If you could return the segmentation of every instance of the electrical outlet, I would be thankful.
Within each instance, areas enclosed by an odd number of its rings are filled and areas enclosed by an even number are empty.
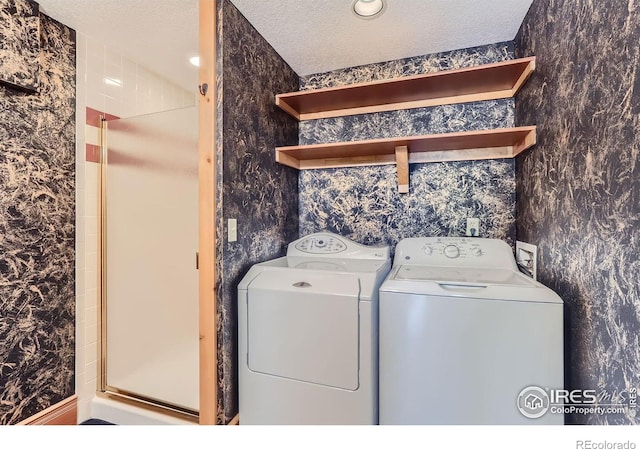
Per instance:
[[[236,242],[237,240],[237,219],[228,219],[228,242]]]
[[[479,237],[480,220],[479,218],[467,218],[466,231],[466,236]]]

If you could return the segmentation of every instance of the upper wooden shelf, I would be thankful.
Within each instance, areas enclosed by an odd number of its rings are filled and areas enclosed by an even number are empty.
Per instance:
[[[535,56],[480,66],[364,83],[328,88],[280,94],[276,96],[276,105],[300,121],[307,120],[404,109],[505,98],[513,97],[535,69]]]

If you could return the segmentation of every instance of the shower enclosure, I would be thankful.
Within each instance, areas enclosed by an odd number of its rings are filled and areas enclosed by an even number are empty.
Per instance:
[[[198,415],[199,386],[198,281],[197,260],[198,238],[198,107],[187,108],[128,118],[108,121],[103,132],[102,152],[101,199],[101,390],[104,394],[193,417]]]

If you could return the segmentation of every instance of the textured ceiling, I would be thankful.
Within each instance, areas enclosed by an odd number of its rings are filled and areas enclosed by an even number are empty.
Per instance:
[[[300,76],[341,68],[487,44],[510,40],[514,38],[533,0],[385,0],[387,6],[383,14],[374,19],[364,20],[355,16],[351,11],[352,0],[231,0],[256,29],[279,53]]]
[[[230,0],[300,76],[340,68],[480,45],[513,39],[530,5],[533,0],[386,0],[387,8],[381,16],[372,20],[358,19],[351,11],[352,0]],[[197,70],[188,64],[188,58],[198,52],[198,0],[38,0],[43,12],[84,34],[103,42],[116,51],[191,90],[197,85]]]

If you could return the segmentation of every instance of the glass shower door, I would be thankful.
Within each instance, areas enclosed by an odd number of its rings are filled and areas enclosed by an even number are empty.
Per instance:
[[[198,411],[198,275],[196,267],[196,254],[198,242],[198,114],[197,107],[176,110],[117,120],[108,121],[106,160],[103,190],[105,200],[103,242],[103,322],[107,325],[102,337],[106,343],[106,372],[106,390],[193,412]]]

